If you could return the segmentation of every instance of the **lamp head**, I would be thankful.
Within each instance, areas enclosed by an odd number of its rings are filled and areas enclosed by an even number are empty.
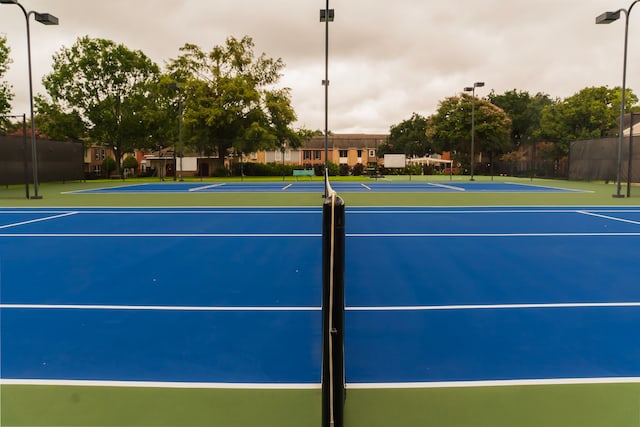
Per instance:
[[[474,87],[484,87],[485,83],[483,82],[475,82],[474,85]]]
[[[619,19],[620,17],[620,10],[613,12],[609,11],[603,13],[597,17],[596,18],[596,24],[609,24]]]
[[[59,21],[57,17],[48,13],[42,13],[34,12],[34,16],[36,21],[41,23],[45,25],[58,25]]]
[[[472,92],[474,88],[472,87],[465,87],[464,90],[466,92]]]
[[[0,0],[0,3],[3,4],[16,4],[19,2],[16,0]]]

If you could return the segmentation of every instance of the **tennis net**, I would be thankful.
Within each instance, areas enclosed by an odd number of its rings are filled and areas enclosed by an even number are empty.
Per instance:
[[[322,427],[342,427],[344,423],[344,404],[346,396],[345,383],[344,348],[344,278],[345,228],[345,205],[343,200],[331,187],[327,173],[325,173],[325,199],[323,206],[323,288],[322,315],[323,320],[322,333]]]

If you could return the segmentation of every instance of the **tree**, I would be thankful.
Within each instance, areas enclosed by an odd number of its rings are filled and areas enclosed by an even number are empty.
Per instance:
[[[499,96],[492,91],[488,96],[488,100],[495,105],[503,109],[512,121],[511,142],[514,149],[518,149],[523,145],[536,143],[536,136],[540,127],[540,122],[543,108],[554,103],[548,94],[538,93],[532,97],[527,91],[518,91],[514,89]]]
[[[144,123],[142,111],[155,106],[151,99],[152,90],[158,82],[159,67],[140,51],[133,51],[122,45],[109,40],[85,36],[78,39],[71,48],[64,48],[54,55],[53,71],[42,79],[51,100],[48,104],[43,100],[41,104],[52,117],[70,117],[69,123],[75,126],[77,118],[81,120],[88,136],[92,142],[111,147],[114,151],[118,168],[125,153],[144,145],[148,140],[150,132],[148,123]],[[76,134],[73,128],[66,133]]]
[[[555,142],[555,159],[561,158],[568,153],[568,145],[570,141],[585,139],[599,138],[616,135],[618,129],[621,99],[621,91],[619,87],[610,89],[606,87],[591,87],[583,89],[574,95],[563,100],[555,102],[543,108],[538,139]],[[627,89],[625,111],[629,111],[638,101],[638,97]]]
[[[13,96],[11,89],[8,83],[4,81],[0,81],[0,115],[5,115],[11,110],[11,103]],[[0,79],[2,79],[8,70],[11,61],[10,56],[10,49],[6,42],[6,37],[2,36],[0,39]],[[0,119],[0,124],[4,124],[5,119]]]
[[[464,94],[460,96],[449,97],[440,102],[437,112],[427,119],[426,134],[428,140],[432,145],[435,151],[453,151],[463,155],[458,157],[462,161],[470,162],[470,145],[472,121],[472,95]],[[475,98],[475,153],[486,152],[491,156],[510,150],[511,121],[504,110],[486,100]]]
[[[257,58],[253,53],[254,44],[250,36],[239,39],[229,37],[224,46],[214,46],[210,52],[206,52],[196,45],[186,43],[181,49],[181,55],[168,63],[169,74],[186,87],[185,94],[184,126],[191,136],[190,141],[199,145],[199,150],[224,156],[232,147],[235,153],[248,153],[267,148],[272,149],[281,147],[286,140],[294,145],[299,143],[296,132],[290,126],[297,119],[291,105],[289,89],[276,89],[284,64],[281,59],[270,59],[264,53]]]
[[[410,157],[420,157],[433,152],[426,135],[427,119],[424,117],[414,112],[410,119],[405,120],[398,124],[390,127],[390,135],[388,141],[381,145],[378,151],[381,156],[386,153],[405,154]]]

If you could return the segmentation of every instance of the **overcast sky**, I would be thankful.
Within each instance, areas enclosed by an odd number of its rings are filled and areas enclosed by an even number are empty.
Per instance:
[[[565,98],[588,86],[621,86],[624,31],[624,19],[609,25],[595,25],[595,17],[605,11],[628,7],[631,0],[393,0],[331,0],[330,7],[335,9],[335,20],[329,28],[329,129],[335,133],[387,133],[390,126],[411,117],[412,112],[427,116],[436,111],[439,101],[478,81],[485,81],[486,87],[477,90],[477,96],[484,96],[492,90],[501,93],[513,89]],[[223,44],[228,36],[254,38],[256,53],[282,59],[286,65],[280,85],[291,88],[294,107],[298,115],[297,126],[312,129],[324,129],[324,62],[325,26],[319,22],[319,10],[325,8],[326,0],[19,0],[26,9],[51,13],[59,18],[60,26],[45,26],[31,20],[31,37],[35,93],[42,92],[41,77],[51,71],[52,55],[64,46],[69,48],[80,36],[107,38],[144,52],[162,67],[168,59],[177,57],[179,46],[193,42],[208,51],[214,46]],[[5,35],[12,50],[13,63],[6,77],[16,94],[13,113],[28,112],[28,91],[25,20],[17,5],[0,4],[0,34]],[[640,14],[640,10],[631,14],[627,87],[640,88]]]

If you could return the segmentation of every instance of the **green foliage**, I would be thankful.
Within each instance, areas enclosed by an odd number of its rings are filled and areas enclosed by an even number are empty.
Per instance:
[[[138,168],[138,162],[135,157],[131,156],[127,156],[123,161],[123,165],[122,163],[124,169],[130,169],[137,170]]]
[[[420,157],[434,152],[426,136],[427,119],[417,113],[413,113],[411,118],[391,127],[388,141],[381,145],[378,150],[379,155],[390,154],[405,154],[409,157]]]
[[[488,97],[489,101],[495,105],[503,109],[512,121],[511,142],[514,149],[524,144],[529,144],[535,142],[536,138],[536,134],[540,126],[540,122],[543,108],[554,103],[548,95],[540,93],[532,96],[526,91],[516,91],[515,89],[498,96],[493,90]]]
[[[13,93],[11,92],[11,88],[7,82],[0,80],[0,114],[6,114],[10,111],[11,107],[10,103],[13,98]],[[10,49],[6,42],[6,37],[0,35],[0,79],[2,79],[8,70],[10,62],[12,62],[10,56]]]
[[[426,133],[427,138],[437,152],[448,151],[452,150],[458,153],[457,159],[464,161],[464,156],[458,155],[463,152],[466,156],[466,162],[469,162],[472,119],[472,98],[469,94],[447,98],[441,102],[437,112],[428,118]],[[482,152],[499,154],[510,149],[511,120],[502,109],[486,100],[475,98],[475,153]]]
[[[284,64],[281,59],[272,59],[263,54],[257,58],[253,52],[254,44],[250,37],[239,39],[229,37],[224,46],[214,46],[210,52],[206,52],[196,45],[186,43],[181,49],[181,55],[168,63],[169,74],[185,84],[185,101],[184,124],[190,140],[198,143],[202,150],[224,154],[231,148],[238,153],[249,153],[264,149],[276,149],[287,143],[294,148],[300,145],[305,133],[296,133],[290,126],[297,119],[291,103],[289,89],[276,89]]]
[[[113,158],[107,157],[103,160],[102,165],[102,172],[106,175],[104,176],[109,177],[112,172],[116,170],[117,170],[117,166],[116,162]]]
[[[540,139],[544,139],[555,143],[554,157],[559,158],[567,154],[569,141],[598,138],[616,135],[619,118],[621,102],[621,91],[620,87],[610,89],[606,87],[589,87],[582,90],[570,97],[547,106],[543,109],[539,133]],[[625,102],[625,111],[630,111],[632,106],[636,104],[639,99],[628,89]]]
[[[140,51],[133,51],[122,45],[109,40],[85,36],[78,39],[71,48],[64,48],[54,55],[53,71],[43,78],[43,83],[51,99],[50,106],[44,110],[52,115],[54,122],[57,117],[66,115],[70,117],[69,123],[75,126],[77,118],[81,119],[87,134],[91,141],[114,148],[118,165],[122,154],[140,146],[151,132],[141,112],[155,106],[151,96],[151,87],[156,84],[159,74],[159,67]],[[75,128],[65,133],[76,134]]]

